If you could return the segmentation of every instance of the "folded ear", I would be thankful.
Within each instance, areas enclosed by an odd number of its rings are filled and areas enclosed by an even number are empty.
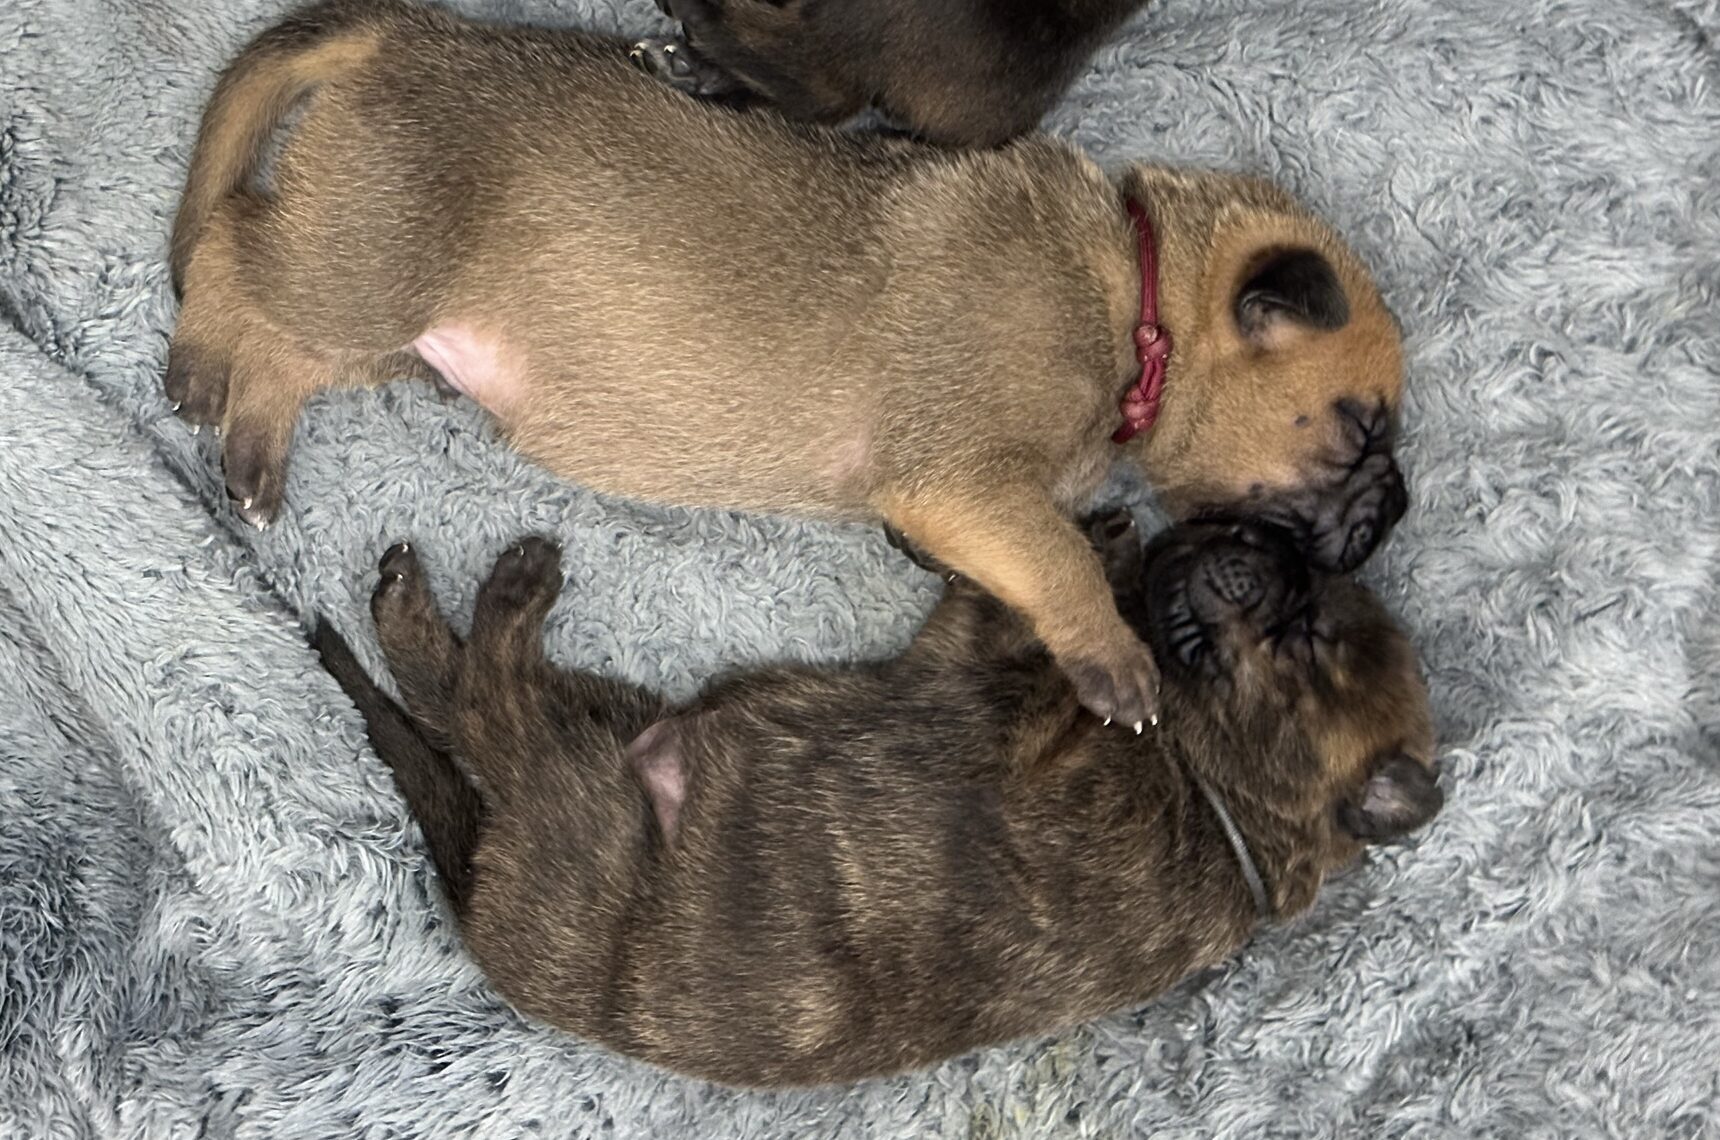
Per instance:
[[[1392,753],[1377,760],[1367,780],[1360,790],[1338,805],[1338,826],[1360,841],[1373,842],[1399,837],[1427,823],[1442,807],[1444,798],[1433,771],[1404,753]]]
[[[1282,347],[1303,330],[1333,331],[1344,326],[1350,318],[1348,299],[1329,260],[1312,249],[1291,249],[1270,251],[1246,277],[1235,298],[1233,308],[1236,323],[1244,338],[1260,347],[1270,349]]]

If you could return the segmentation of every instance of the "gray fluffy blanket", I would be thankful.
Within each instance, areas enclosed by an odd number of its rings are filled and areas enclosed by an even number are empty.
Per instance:
[[[725,664],[883,654],[902,644],[934,596],[933,584],[866,530],[640,507],[561,484],[510,455],[472,408],[411,384],[318,400],[301,430],[286,518],[262,534],[235,525],[218,489],[212,447],[169,415],[158,380],[174,312],[163,262],[165,236],[201,105],[223,60],[282,10],[279,0],[6,0],[0,7],[0,750],[0,1135],[49,1136],[1051,1137],[1687,1137],[1716,1134],[1720,1045],[1720,376],[1720,5],[1702,0],[1161,0],[1096,60],[1050,124],[1111,162],[1133,155],[1267,173],[1292,186],[1352,236],[1406,325],[1412,366],[1405,450],[1416,506],[1369,574],[1416,632],[1438,702],[1448,809],[1426,836],[1334,884],[1312,915],[1147,1008],[896,1080],[780,1095],[737,1094],[665,1075],[520,1019],[483,984],[439,908],[419,839],[353,712],[303,643],[304,622],[326,613],[378,664],[363,606],[376,556],[392,538],[416,538],[445,597],[468,613],[479,573],[516,533],[549,530],[568,544],[568,587],[549,630],[556,657],[684,692]],[[644,33],[662,26],[649,0],[466,0],[489,14]]]

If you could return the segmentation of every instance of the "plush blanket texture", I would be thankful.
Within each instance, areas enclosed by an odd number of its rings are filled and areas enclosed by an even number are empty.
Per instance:
[[[1113,163],[1131,155],[1267,173],[1301,193],[1352,237],[1404,321],[1412,365],[1404,447],[1414,511],[1368,573],[1415,630],[1437,701],[1448,809],[1426,836],[1334,884],[1307,920],[1263,935],[1235,962],[1143,1009],[896,1080],[780,1095],[738,1094],[671,1077],[520,1019],[483,984],[439,907],[418,836],[349,706],[303,643],[307,620],[328,613],[376,666],[364,605],[376,556],[395,537],[419,541],[440,591],[464,615],[492,555],[526,529],[565,541],[569,586],[549,625],[556,657],[685,693],[721,666],[778,658],[845,659],[900,647],[936,592],[871,531],[617,503],[558,482],[508,453],[473,408],[412,384],[318,400],[301,430],[285,518],[261,534],[237,525],[220,495],[209,432],[195,438],[168,413],[159,382],[173,312],[164,243],[201,105],[229,54],[283,10],[278,0],[6,0],[0,7],[0,728],[0,1136],[48,1136],[1051,1137],[1693,1137],[1719,1134],[1720,980],[1720,442],[1720,4],[1700,0],[1160,0],[1098,57],[1048,125]],[[642,34],[664,26],[649,0],[465,0],[468,11]]]

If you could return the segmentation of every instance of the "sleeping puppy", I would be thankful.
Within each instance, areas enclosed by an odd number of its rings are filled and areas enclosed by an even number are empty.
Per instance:
[[[1025,614],[1096,714],[1138,727],[1154,713],[1155,661],[1116,613],[1100,565],[1072,520],[1120,454],[1138,463],[1177,513],[1241,501],[1296,528],[1322,564],[1345,569],[1364,559],[1405,508],[1404,486],[1390,452],[1402,380],[1399,334],[1363,267],[1331,231],[1276,188],[1242,178],[1134,166],[1115,184],[1076,150],[1043,138],[973,155],[734,114],[682,98],[629,67],[621,44],[573,32],[479,26],[440,11],[381,1],[318,6],[262,34],[224,75],[206,112],[172,242],[184,302],[169,354],[166,393],[190,422],[221,425],[228,490],[245,518],[264,524],[281,504],[289,443],[304,399],[325,387],[436,373],[491,411],[514,444],[553,471],[602,491],[672,503],[883,522]]]
[[[919,1067],[985,1045],[1048,1032],[1142,1001],[1235,951],[1258,924],[1307,909],[1324,877],[1371,843],[1421,826],[1439,809],[1428,704],[1410,644],[1364,587],[1311,570],[1285,534],[1257,524],[1183,524],[1145,551],[1126,521],[1095,524],[1122,610],[1165,661],[1166,704],[1161,731],[1140,737],[1103,731],[1020,617],[959,577],[900,659],[844,669],[771,668],[734,675],[680,708],[639,687],[551,666],[541,650],[541,625],[561,586],[556,548],[532,538],[502,556],[479,596],[469,638],[462,643],[438,614],[413,550],[399,545],[385,555],[371,610],[409,716],[382,695],[327,626],[317,636],[327,665],[355,700],[425,835],[470,952],[499,991],[524,1012],[643,1060],[723,1083],[765,1087],[845,1081]]]
[[[742,104],[761,98],[791,117],[836,124],[874,105],[898,124],[938,144],[992,146],[1033,129],[1089,58],[1146,0],[658,0],[659,8],[682,24],[682,39],[645,39],[634,46],[632,57],[639,66],[688,94]]]

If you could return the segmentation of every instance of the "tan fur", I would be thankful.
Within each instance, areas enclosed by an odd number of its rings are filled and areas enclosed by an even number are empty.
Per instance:
[[[1093,711],[1134,721],[1153,709],[1152,658],[1116,614],[1098,566],[1065,517],[1094,491],[1113,459],[1118,399],[1137,371],[1129,338],[1141,304],[1136,243],[1119,188],[1078,151],[1043,137],[968,155],[787,124],[767,114],[738,116],[685,99],[635,72],[620,44],[572,32],[482,27],[437,11],[381,1],[314,7],[264,34],[225,74],[207,113],[173,241],[184,306],[170,357],[168,391],[192,421],[224,424],[228,485],[247,517],[264,522],[278,506],[292,427],[304,399],[323,386],[381,381],[421,333],[453,323],[485,333],[519,372],[516,394],[490,406],[515,446],[556,472],[604,491],[668,502],[892,522],[943,561],[1012,599],[1075,677]],[[1160,245],[1163,318],[1177,338],[1160,426],[1127,450],[1179,511],[1326,479],[1338,433],[1333,402],[1346,396],[1397,406],[1400,380],[1396,334],[1365,272],[1331,232],[1280,191],[1236,176],[1133,168],[1123,182],[1152,212]],[[1299,243],[1337,265],[1356,317],[1339,331],[1287,334],[1269,350],[1245,341],[1226,316],[1246,269],[1263,251]],[[271,171],[258,171],[271,131],[303,105]]]
[[[1124,179],[1125,189],[1145,204],[1158,223],[1163,321],[1176,337],[1175,355],[1157,429],[1128,445],[1173,510],[1185,511],[1196,503],[1241,500],[1300,485],[1319,456],[1333,445],[1335,428],[1328,414],[1332,401],[1346,396],[1395,410],[1401,403],[1403,370],[1400,333],[1364,266],[1328,227],[1311,217],[1285,191],[1259,180],[1137,167]],[[1262,251],[1299,247],[1318,250],[1336,269],[1352,308],[1349,323],[1333,333],[1285,329],[1285,342],[1269,351],[1250,344],[1237,333],[1230,315],[1230,298]]]

